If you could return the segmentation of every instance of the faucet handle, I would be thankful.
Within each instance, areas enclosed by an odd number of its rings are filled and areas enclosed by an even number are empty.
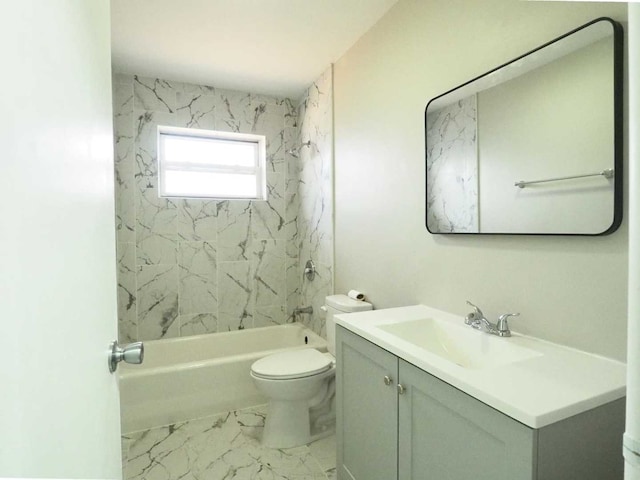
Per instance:
[[[480,319],[484,318],[484,315],[480,308],[475,305],[469,301],[467,299],[466,303],[471,306],[474,310],[474,312],[468,314],[465,318],[465,322],[467,325],[471,325],[475,323],[479,323]]]
[[[509,327],[508,322],[508,318],[518,316],[521,314],[519,313],[506,313],[499,316],[498,321],[496,325],[496,329],[500,336],[510,336],[511,333]]]

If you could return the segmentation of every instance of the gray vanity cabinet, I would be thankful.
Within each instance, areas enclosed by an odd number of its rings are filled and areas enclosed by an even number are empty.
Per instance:
[[[338,478],[344,480],[392,480],[397,478],[398,407],[396,386],[397,382],[398,360],[396,356],[357,336],[337,326],[337,362],[339,366],[336,374],[338,446],[337,464]]]
[[[624,423],[624,398],[540,429],[531,429],[357,335],[339,326],[337,330],[337,474],[339,480],[622,480],[621,440]]]
[[[534,453],[533,430],[498,412],[403,360],[399,360],[399,380],[404,392],[398,396],[399,408],[399,420],[398,424],[399,446],[398,480],[432,479],[437,480],[494,480],[498,479],[519,480],[532,480],[532,458]]]

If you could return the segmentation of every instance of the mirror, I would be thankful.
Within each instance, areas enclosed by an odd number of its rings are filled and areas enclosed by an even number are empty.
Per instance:
[[[622,27],[609,18],[599,18],[431,100],[425,110],[426,160],[426,227],[432,233],[477,234],[529,234],[602,235],[612,233],[620,224],[622,215]]]

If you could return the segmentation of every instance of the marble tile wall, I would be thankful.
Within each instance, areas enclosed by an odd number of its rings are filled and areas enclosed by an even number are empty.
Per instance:
[[[287,180],[286,151],[293,148],[297,130],[295,105],[286,99],[128,75],[117,75],[114,81],[114,119],[116,139],[116,226],[117,232],[119,325],[120,341],[147,340],[262,326],[287,321],[288,301],[297,303],[297,298],[287,292],[287,275],[294,275],[298,255],[286,246],[296,220],[297,206],[286,201],[297,182]],[[269,200],[262,202],[158,198],[156,168],[156,127],[162,125],[264,134],[267,138]]]
[[[430,111],[427,120],[427,144],[429,149],[427,153],[427,223],[431,232],[478,232],[478,177],[477,142],[477,107],[476,96],[472,95],[434,112]]]
[[[313,306],[314,315],[303,315],[302,321],[307,323],[315,331],[325,337],[324,313],[319,309],[324,303],[324,297],[333,293],[333,258],[334,254],[333,217],[333,74],[331,66],[309,88],[298,106],[299,138],[298,163],[299,189],[299,212],[298,220],[299,256],[302,267],[310,258],[315,264],[317,271],[313,282],[303,278],[300,292],[302,304]]]
[[[299,104],[287,99],[129,75],[116,75],[114,79],[114,108],[119,335],[121,342],[148,340],[263,326],[286,322],[303,298],[319,308],[318,299],[331,292],[332,252],[331,190],[331,75],[329,70],[309,90]],[[262,134],[267,138],[268,200],[264,202],[158,198],[157,190],[156,153],[156,125],[163,125]],[[318,263],[320,273],[312,287],[302,282],[301,260],[310,256]],[[303,318],[317,331],[321,332],[321,321]],[[309,143],[300,149],[301,142]]]

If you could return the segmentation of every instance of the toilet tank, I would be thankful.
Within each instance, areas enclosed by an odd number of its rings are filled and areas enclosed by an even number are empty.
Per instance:
[[[326,317],[325,321],[327,337],[327,346],[329,353],[335,356],[335,324],[334,315],[340,314],[357,312],[371,310],[373,309],[373,305],[367,302],[352,299],[346,295],[339,294],[325,297]]]

